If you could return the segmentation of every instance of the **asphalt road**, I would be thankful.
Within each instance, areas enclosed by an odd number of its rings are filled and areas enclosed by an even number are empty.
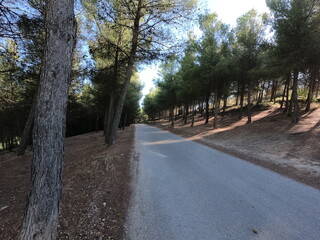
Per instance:
[[[171,240],[203,240],[207,239],[246,240],[254,239],[277,240],[320,240],[320,191],[277,174],[271,171],[188,140],[162,130],[144,125],[136,125],[135,148],[140,160],[134,160],[134,167],[135,177],[133,185],[133,194],[126,223],[126,234],[125,239],[136,240]]]

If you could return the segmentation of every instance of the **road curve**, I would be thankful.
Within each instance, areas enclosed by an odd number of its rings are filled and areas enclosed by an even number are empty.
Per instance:
[[[253,164],[217,151],[208,147],[147,125],[136,125],[135,150],[140,159],[133,161],[135,175],[133,185],[133,193],[125,226],[126,232],[124,239],[129,240],[190,240],[223,240],[247,240],[251,239],[268,240],[320,240],[320,191]]]

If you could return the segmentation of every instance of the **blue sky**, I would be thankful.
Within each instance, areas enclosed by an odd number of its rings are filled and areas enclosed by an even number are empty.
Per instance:
[[[225,23],[235,26],[237,18],[254,8],[261,13],[268,12],[268,9],[266,5],[265,0],[207,0],[207,6],[210,12],[216,12],[221,20]],[[144,85],[143,96],[149,93],[150,89],[154,87],[153,79],[157,78],[158,66],[153,64],[153,65],[143,67],[139,72],[140,78]]]

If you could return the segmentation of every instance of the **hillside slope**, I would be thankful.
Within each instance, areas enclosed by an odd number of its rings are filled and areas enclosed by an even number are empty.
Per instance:
[[[129,198],[130,166],[134,137],[134,127],[132,126],[123,131],[119,131],[116,145],[108,149],[103,140],[102,132],[90,133],[69,138],[66,139],[65,151],[64,184],[61,208],[59,232],[59,239],[121,239],[128,198]],[[28,152],[26,156],[16,157],[14,153],[8,153],[0,155],[0,239],[17,239],[21,226],[30,174],[30,170],[32,153]]]

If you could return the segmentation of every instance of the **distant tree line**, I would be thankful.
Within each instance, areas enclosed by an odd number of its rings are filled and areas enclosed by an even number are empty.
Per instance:
[[[266,2],[271,12],[270,17],[266,14],[258,14],[254,9],[238,18],[236,27],[232,28],[220,21],[216,14],[202,14],[199,19],[199,27],[202,33],[200,39],[190,33],[183,55],[173,55],[164,62],[161,67],[161,77],[157,83],[157,87],[146,96],[143,103],[145,112],[151,120],[167,116],[174,126],[176,115],[183,116],[185,123],[189,114],[198,111],[205,116],[205,123],[208,123],[211,105],[214,113],[214,127],[217,128],[217,115],[226,111],[228,99],[233,98],[239,110],[239,117],[247,116],[247,123],[251,123],[251,111],[254,104],[260,104],[264,98],[272,102],[278,101],[283,109],[294,122],[299,121],[299,109],[304,105],[306,111],[310,111],[310,104],[319,97],[320,38],[320,1],[316,0],[267,0]]]

